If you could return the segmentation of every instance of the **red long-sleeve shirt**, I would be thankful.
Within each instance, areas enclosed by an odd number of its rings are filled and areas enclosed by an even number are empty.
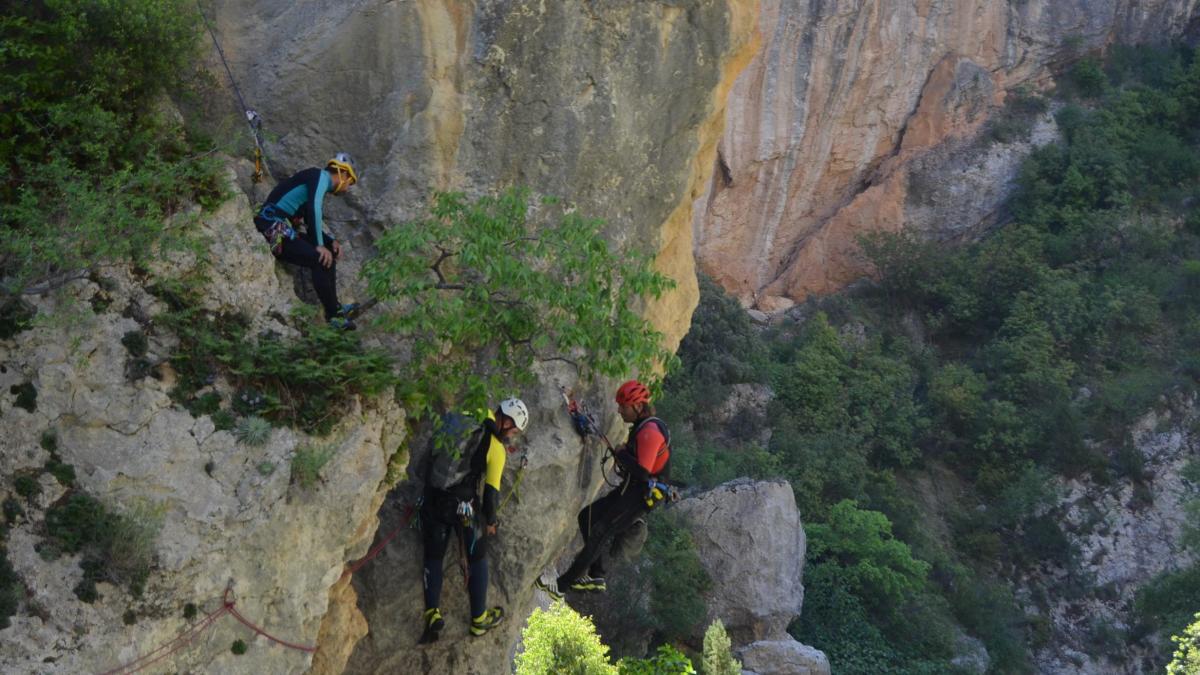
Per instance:
[[[669,457],[668,441],[660,429],[658,424],[652,421],[642,421],[627,446],[626,451],[648,475],[653,476],[661,472],[665,466]]]

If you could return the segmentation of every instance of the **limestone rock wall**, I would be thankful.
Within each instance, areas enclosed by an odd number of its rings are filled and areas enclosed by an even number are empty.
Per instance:
[[[210,416],[196,417],[171,403],[169,367],[160,378],[127,376],[124,334],[144,328],[161,307],[128,270],[117,268],[103,272],[104,286],[86,280],[72,287],[64,297],[38,299],[41,315],[56,317],[0,343],[0,499],[13,497],[25,511],[10,526],[6,552],[27,591],[12,626],[0,633],[0,669],[7,673],[62,673],[105,672],[155,650],[209,612],[219,609],[226,586],[231,584],[239,612],[276,635],[302,645],[313,645],[344,561],[361,555],[373,531],[387,459],[404,438],[404,412],[386,398],[351,410],[328,439],[311,439],[290,430],[275,429],[265,447],[246,447],[228,431],[217,431]],[[113,584],[99,583],[99,600],[85,604],[71,591],[83,576],[77,554],[43,560],[44,511],[67,490],[41,468],[51,456],[40,440],[47,431],[56,435],[58,457],[74,467],[79,488],[118,511],[140,505],[162,514],[162,529],[153,547],[154,568],[141,598]],[[263,243],[249,228],[249,202],[236,198],[198,224],[208,234],[222,237],[212,272],[217,281],[205,301],[215,310],[249,309],[261,328],[287,329],[270,315],[286,312],[295,300]],[[226,615],[177,654],[153,666],[161,672],[226,673],[305,672],[312,656],[269,643]],[[322,484],[311,491],[290,484],[290,458],[299,446],[319,440],[334,444],[335,456],[321,472]],[[42,492],[29,500],[14,494],[12,476],[36,475]],[[12,387],[29,383],[37,393],[33,411],[18,405]],[[150,340],[149,359],[163,359],[174,345]],[[180,272],[191,264],[185,255],[160,261]],[[230,652],[236,638],[250,646],[243,656]],[[198,608],[197,618],[185,619],[183,607],[190,602]]]
[[[763,0],[758,20],[765,45],[734,85],[711,184],[694,211],[698,266],[748,303],[767,311],[779,311],[813,293],[830,292],[863,275],[865,267],[856,254],[855,237],[860,233],[912,226],[908,166],[932,149],[971,135],[1014,86],[1044,81],[1053,67],[1114,42],[1156,41],[1199,30],[1197,0],[1110,0],[995,2],[984,0],[923,0],[918,2],[843,0],[815,4],[802,0]],[[945,208],[937,226],[968,227],[987,217],[968,195],[963,195],[961,209]],[[1005,184],[1008,170],[1000,166],[995,180]]]
[[[713,583],[704,596],[708,614],[704,627],[719,618],[724,624],[745,669],[762,675],[828,675],[831,667],[824,653],[793,640],[787,632],[788,625],[801,613],[804,590],[802,583],[807,541],[791,487],[786,481],[761,481],[738,479],[684,500],[674,507],[691,532],[700,559]],[[699,645],[702,635],[694,636]]]
[[[1035,585],[1066,584],[1066,571],[1058,568],[1030,570],[1020,598],[1027,611],[1051,625],[1053,638],[1033,655],[1039,672],[1061,675],[1149,673],[1161,672],[1170,653],[1145,643],[1130,646],[1121,638],[1105,640],[1105,636],[1136,632],[1136,612],[1133,606],[1137,590],[1161,573],[1183,569],[1194,562],[1196,556],[1182,545],[1181,538],[1189,518],[1186,505],[1197,497],[1197,486],[1182,476],[1184,467],[1200,454],[1200,441],[1195,430],[1199,416],[1194,400],[1178,400],[1146,415],[1132,428],[1133,451],[1139,453],[1143,462],[1140,488],[1133,480],[1105,486],[1086,478],[1063,481],[1059,512],[1066,532],[1078,553],[1079,573],[1094,581],[1098,592],[1080,597],[1043,597],[1029,590]]]
[[[721,130],[726,93],[757,47],[757,0],[546,2],[538,0],[419,0],[402,2],[369,0],[331,5],[270,1],[218,0],[214,5],[217,26],[248,103],[261,113],[272,139],[267,148],[272,171],[280,176],[321,161],[337,150],[350,150],[363,166],[362,181],[335,217],[334,227],[363,241],[379,230],[421,214],[431,190],[455,189],[478,193],[517,183],[576,203],[584,213],[606,218],[612,238],[658,254],[658,266],[677,280],[680,286],[649,313],[673,345],[683,336],[698,298],[692,252],[692,203],[704,189]]]

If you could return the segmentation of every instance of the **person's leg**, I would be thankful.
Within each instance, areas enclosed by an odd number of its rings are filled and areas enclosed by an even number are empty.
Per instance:
[[[623,527],[628,527],[640,514],[644,508],[639,495],[635,494],[633,486],[629,486],[624,490],[619,488],[604,499],[595,502],[590,535],[586,540],[584,546],[565,573],[560,575],[557,581],[557,586],[561,591],[578,579],[596,562],[602,551],[606,550],[615,534]]]
[[[311,272],[314,289],[323,307],[326,321],[338,315],[341,307],[337,298],[336,281],[336,261],[327,269],[320,262],[320,258],[314,245],[306,239],[298,238],[283,241],[282,250],[278,258],[286,262],[308,268]]]
[[[423,547],[423,585],[426,610],[439,607],[443,578],[443,561],[453,526],[441,522],[429,508],[423,508],[421,514],[421,524]]]
[[[473,531],[464,529],[466,540],[468,563],[468,588],[471,618],[475,619],[483,615],[487,608],[488,572],[487,557],[488,537],[481,532],[476,539]]]

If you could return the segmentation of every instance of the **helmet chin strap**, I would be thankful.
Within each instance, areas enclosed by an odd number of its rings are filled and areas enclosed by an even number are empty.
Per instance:
[[[337,173],[339,180],[337,187],[335,187],[334,192],[335,195],[341,195],[348,187],[348,178],[343,169],[339,167],[337,169]]]

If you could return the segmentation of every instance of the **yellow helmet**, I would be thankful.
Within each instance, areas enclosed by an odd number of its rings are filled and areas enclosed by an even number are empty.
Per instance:
[[[326,168],[334,168],[340,171],[345,171],[349,177],[352,185],[356,183],[358,179],[355,164],[351,156],[347,153],[343,152],[339,152],[327,162]]]

